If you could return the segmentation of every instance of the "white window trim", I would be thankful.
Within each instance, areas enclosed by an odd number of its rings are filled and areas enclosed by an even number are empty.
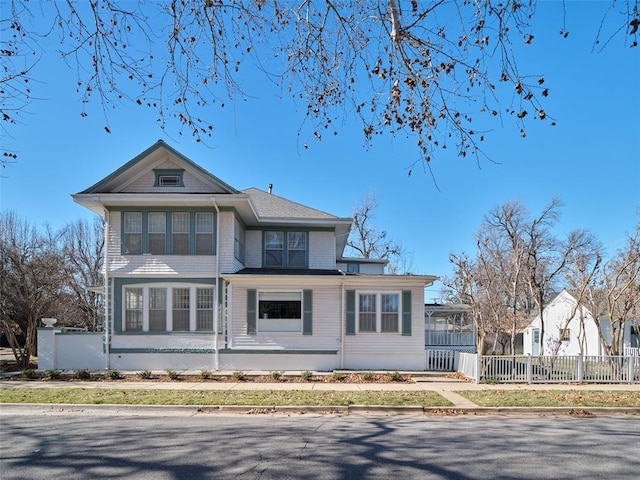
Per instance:
[[[394,335],[402,333],[402,314],[403,310],[402,299],[402,291],[374,291],[364,290],[362,291],[356,291],[356,322],[356,334],[360,334],[364,335],[369,334],[387,334]],[[391,332],[382,332],[382,303],[381,296],[383,295],[396,295],[398,298],[398,330]],[[371,331],[360,331],[360,295],[375,295],[376,309],[376,328],[375,332]]]
[[[138,288],[142,289],[142,313],[143,317],[142,326],[142,331],[138,330],[132,330],[132,332],[156,334],[171,333],[210,333],[215,330],[215,311],[217,299],[215,285],[194,283],[146,283],[144,284],[126,284],[122,286],[122,318],[121,327],[123,332],[127,332],[126,325],[126,311],[125,292],[127,288],[131,289]],[[149,292],[150,288],[164,288],[167,290],[166,299],[166,330],[162,331],[149,331]],[[213,288],[214,308],[214,330],[197,330],[197,288]],[[173,288],[189,288],[189,330],[173,331]]]
[[[257,290],[257,297],[256,314],[257,318],[256,329],[256,334],[269,335],[298,335],[302,334],[303,330],[304,299],[303,290],[289,289],[283,288],[285,289],[271,289]],[[260,298],[261,294],[268,294],[271,293],[286,293],[299,294],[301,307],[300,312],[300,319],[286,319],[289,320],[299,320],[299,330],[293,331],[267,331],[261,330],[260,326],[262,318],[260,317],[259,312]]]

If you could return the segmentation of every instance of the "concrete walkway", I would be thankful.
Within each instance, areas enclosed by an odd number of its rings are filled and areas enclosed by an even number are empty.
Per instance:
[[[414,383],[348,383],[313,381],[305,382],[282,382],[264,383],[248,381],[207,381],[191,380],[169,381],[127,381],[123,380],[111,381],[78,381],[74,380],[54,381],[44,381],[0,380],[0,389],[22,387],[38,389],[43,388],[87,388],[161,390],[282,390],[333,391],[432,391],[438,393],[453,404],[445,409],[449,412],[484,414],[498,413],[539,414],[567,414],[577,409],[584,410],[580,407],[568,408],[547,407],[541,408],[518,407],[502,408],[480,407],[457,392],[473,390],[550,390],[631,391],[640,393],[640,384],[479,384],[443,376],[414,376]],[[640,415],[640,408],[590,407],[585,409],[592,413],[610,414]],[[403,407],[391,407],[359,406],[360,410],[398,411],[402,411]],[[10,406],[0,404],[0,411],[5,410]],[[406,407],[406,412],[415,411],[416,407]],[[441,411],[441,407],[437,409],[422,409],[421,412],[430,410]],[[247,410],[248,407],[241,407],[236,410]],[[136,406],[137,411],[142,407]],[[119,410],[125,408],[120,405]],[[228,407],[223,409],[229,411]]]

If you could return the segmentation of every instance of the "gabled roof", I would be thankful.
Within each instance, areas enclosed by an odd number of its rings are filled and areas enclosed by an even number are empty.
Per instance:
[[[114,193],[118,191],[119,186],[137,176],[148,171],[150,165],[161,160],[165,156],[169,155],[174,160],[182,164],[187,169],[204,181],[212,185],[212,191],[214,191],[231,194],[239,194],[240,192],[232,187],[191,160],[167,144],[162,140],[158,140],[157,142],[109,175],[87,189],[77,195],[103,193]]]

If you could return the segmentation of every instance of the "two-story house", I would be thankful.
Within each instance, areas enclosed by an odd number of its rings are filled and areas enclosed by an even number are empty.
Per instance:
[[[54,328],[39,329],[40,369],[193,370],[282,370],[385,369],[425,370],[426,366],[424,337],[425,325],[424,288],[436,280],[435,276],[383,275],[384,261],[342,258],[351,226],[351,218],[341,218],[291,201],[254,187],[238,191],[160,140],[114,172],[72,198],[103,218],[105,226],[104,292],[106,309],[103,334],[70,332]]]

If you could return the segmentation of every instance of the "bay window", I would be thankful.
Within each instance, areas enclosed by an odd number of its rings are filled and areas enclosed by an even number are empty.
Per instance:
[[[195,284],[181,284],[168,286],[158,283],[134,287],[128,286],[123,287],[123,312],[122,331],[165,332],[169,331],[178,332],[213,331],[215,302],[214,287]]]

